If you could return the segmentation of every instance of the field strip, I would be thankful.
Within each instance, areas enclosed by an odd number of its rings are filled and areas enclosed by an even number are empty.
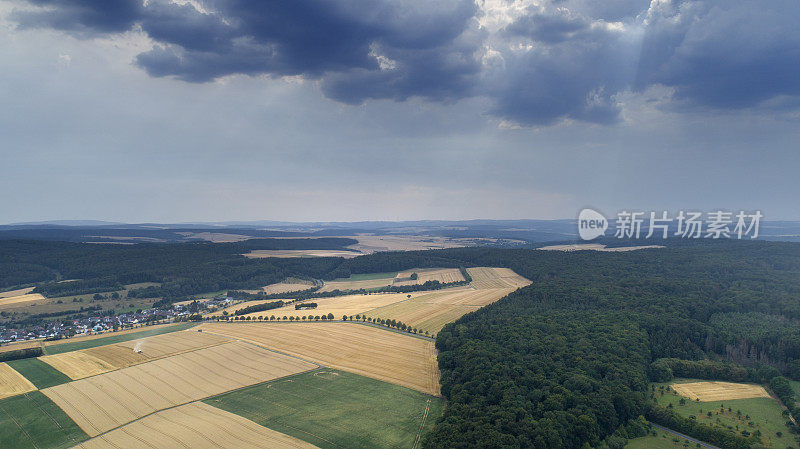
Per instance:
[[[428,340],[415,338],[407,334],[389,332],[370,326],[356,326],[341,322],[323,323],[205,323],[200,327],[205,331],[217,333],[233,338],[244,339],[263,347],[329,367],[343,370],[406,387],[435,396],[439,395],[439,375],[434,343]]]
[[[75,351],[38,357],[38,358],[74,380],[92,377],[124,368],[156,360],[223,344],[230,342],[229,338],[218,336],[210,337],[197,332],[187,331],[178,331],[170,333],[147,337],[140,339]]]
[[[129,447],[146,447],[170,449],[179,445],[187,448],[206,447],[229,449],[246,447],[286,449],[312,449],[317,447],[311,444],[260,425],[243,417],[198,401],[162,410],[97,436],[75,447],[82,449],[105,448],[110,446],[122,448]]]
[[[293,358],[316,365],[321,368],[329,368],[317,362],[306,359],[297,355],[280,351],[266,346],[258,341],[245,338],[235,338],[236,342],[241,342],[245,344],[249,344],[264,350],[289,357]],[[204,330],[204,332],[209,334],[222,336],[230,338],[234,338],[223,334]]]
[[[98,435],[160,410],[184,404],[254,384],[317,368],[317,365],[262,349],[255,346],[236,342],[230,342],[152,361],[41,390],[66,413],[91,437]]]
[[[0,399],[36,390],[36,386],[26,378],[6,363],[0,363]]]
[[[679,395],[686,397],[692,400],[698,400],[703,402],[712,401],[755,398],[762,397],[769,398],[771,397],[763,387],[759,385],[726,382],[708,381],[706,382],[699,382],[677,383],[670,385]]]

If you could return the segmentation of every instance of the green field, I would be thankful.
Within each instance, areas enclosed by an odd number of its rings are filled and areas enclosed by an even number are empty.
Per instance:
[[[42,389],[72,381],[69,377],[54,368],[48,364],[36,358],[29,358],[11,361],[7,363],[31,382],[38,388]]]
[[[352,275],[348,278],[344,278],[336,279],[330,282],[362,281],[367,280],[385,279],[388,278],[394,278],[399,272],[384,272],[382,273],[377,273],[355,274]]]
[[[327,369],[320,369],[221,395],[204,401],[209,404],[240,415],[264,426],[309,442],[321,448],[413,448],[418,437],[428,431],[442,412],[442,400],[412,390],[346,372]]]
[[[172,326],[166,326],[139,332],[134,332],[89,340],[70,342],[54,345],[45,346],[44,349],[45,354],[50,355],[113,344],[152,336],[184,330],[197,325],[199,323],[185,323]]]
[[[703,402],[698,402],[685,399],[685,404],[681,405],[680,401],[683,397],[669,391],[662,392],[658,386],[665,384],[656,384],[655,392],[658,403],[663,406],[672,405],[673,410],[685,417],[695,416],[698,422],[708,425],[727,428],[731,431],[741,435],[743,431],[753,434],[760,432],[762,441],[766,447],[781,449],[799,446],[797,442],[785,424],[788,418],[782,415],[783,410],[780,404],[772,398],[758,398]],[[687,381],[683,380],[676,383]]]
[[[59,408],[43,394],[37,390],[29,393],[0,400],[0,440],[4,448],[26,449],[31,448],[35,449],[62,448],[70,447],[88,439],[87,435]]]
[[[637,438],[630,440],[624,449],[667,449],[692,448],[697,447],[696,443],[689,442],[688,440],[682,439],[663,431],[656,429],[653,430],[655,435]]]

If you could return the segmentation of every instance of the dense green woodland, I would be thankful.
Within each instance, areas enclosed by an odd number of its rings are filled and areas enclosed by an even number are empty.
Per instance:
[[[719,433],[675,418],[671,412],[654,408],[647,387],[655,374],[691,369],[718,375],[718,368],[655,360],[710,360],[741,368],[781,389],[782,382],[769,380],[780,374],[800,380],[800,244],[732,241],[681,242],[668,248],[621,253],[536,251],[471,248],[401,253],[380,253],[356,258],[246,259],[239,255],[250,244],[90,245],[56,242],[0,241],[0,286],[7,287],[59,279],[82,279],[72,287],[92,289],[103,283],[161,282],[163,286],[140,292],[147,297],[162,297],[171,300],[206,291],[252,288],[292,277],[331,279],[362,273],[398,271],[424,267],[505,266],[532,280],[533,284],[444,328],[437,336],[443,393],[448,402],[444,415],[422,442],[428,448],[489,447],[620,447],[641,416],[678,426],[722,447],[749,447],[758,441]],[[46,283],[36,289],[62,288]]]

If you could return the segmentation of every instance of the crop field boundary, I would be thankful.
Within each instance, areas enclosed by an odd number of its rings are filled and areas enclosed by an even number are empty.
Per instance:
[[[266,350],[270,352],[286,356],[309,363],[316,365],[320,368],[334,369],[318,362],[309,360],[271,348],[262,345],[257,342],[248,339],[233,337],[207,330],[203,330],[204,333],[230,338],[232,341],[236,341],[254,346],[260,349]],[[272,382],[270,381],[266,381],[261,383]],[[291,376],[283,376],[287,378]]]
[[[62,353],[69,352],[127,342],[128,341],[176,332],[189,329],[198,325],[200,323],[171,323],[167,326],[154,329],[143,329],[137,332],[117,333],[112,332],[107,335],[93,339],[77,341],[71,341],[43,346],[43,351],[44,355],[54,355]],[[75,349],[69,349],[63,350],[59,349],[66,345],[77,346]],[[151,335],[140,336],[136,336],[141,333],[148,333]]]
[[[75,379],[70,378],[70,382],[80,380],[87,379],[131,367],[171,357],[190,353],[209,348],[218,346],[229,343],[234,340],[233,338],[218,334],[207,332],[209,334],[225,337],[229,339],[229,341],[223,341],[205,346],[185,350],[173,353],[166,354],[151,358],[131,365],[121,366],[114,369]],[[63,374],[65,374],[45,361],[38,359],[44,363]],[[113,343],[103,346],[111,346],[126,342],[120,342],[118,343]],[[144,338],[148,338],[168,334],[160,334]],[[70,352],[86,351],[82,349],[77,351],[67,351]],[[90,350],[95,348],[86,348]],[[175,331],[179,333],[183,331]]]
[[[101,437],[102,436],[148,417],[164,411],[207,400],[221,395],[230,393],[272,382],[278,381],[302,374],[308,373],[325,368],[314,362],[309,362],[319,366],[315,368],[283,376],[270,380],[229,390],[218,394],[214,394],[195,400],[157,410],[118,426],[98,434],[88,440]],[[278,351],[272,351],[278,353]]]

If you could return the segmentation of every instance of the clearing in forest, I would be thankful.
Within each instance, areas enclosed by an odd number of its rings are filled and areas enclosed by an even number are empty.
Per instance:
[[[769,398],[770,396],[762,386],[758,385],[726,382],[708,381],[702,382],[678,383],[670,385],[677,393],[692,400],[698,400],[702,402],[763,397]]]

